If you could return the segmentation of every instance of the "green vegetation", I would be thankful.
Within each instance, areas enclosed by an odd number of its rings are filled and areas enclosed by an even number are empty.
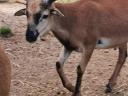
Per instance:
[[[12,36],[13,35],[11,29],[7,26],[2,26],[0,29],[0,36],[3,37],[8,38]]]

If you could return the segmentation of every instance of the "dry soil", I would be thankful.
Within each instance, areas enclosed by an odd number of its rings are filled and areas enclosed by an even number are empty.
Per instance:
[[[24,5],[20,4],[4,3],[0,3],[0,26],[6,25],[10,27],[15,35],[12,37],[7,39],[1,38],[0,37],[0,41],[5,49],[5,50],[9,57],[12,65],[12,76],[11,93],[10,91],[11,96],[71,96],[71,93],[63,87],[59,77],[56,71],[55,64],[62,46],[58,41],[53,35],[49,35],[45,36],[45,41],[37,41],[37,42],[33,44],[29,44],[25,39],[26,21],[26,16],[16,17],[12,15],[18,10],[25,7]],[[114,89],[113,93],[109,94],[104,94],[105,87],[114,69],[117,60],[118,54],[118,50],[108,49],[104,50],[95,50],[91,59],[91,60],[88,65],[82,81],[82,92],[83,96],[128,96],[128,60],[123,67],[120,75],[118,79],[117,84]],[[75,84],[76,76],[76,67],[79,63],[80,59],[80,53],[78,53],[74,52],[66,63],[64,69],[66,73],[72,83]]]

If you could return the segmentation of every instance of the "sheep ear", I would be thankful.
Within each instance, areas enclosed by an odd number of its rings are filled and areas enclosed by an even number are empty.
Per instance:
[[[15,16],[19,16],[26,15],[26,8],[24,9],[22,9],[18,11],[13,15]]]
[[[53,9],[52,10],[51,8],[50,13],[55,15],[64,16],[64,15],[59,9],[55,8]]]

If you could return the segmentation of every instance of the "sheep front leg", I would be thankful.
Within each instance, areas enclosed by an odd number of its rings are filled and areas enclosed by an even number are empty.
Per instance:
[[[81,96],[81,91],[80,93],[81,88],[81,84],[83,75],[85,71],[87,65],[93,52],[94,48],[93,46],[89,46],[87,47],[86,47],[82,54],[82,58],[80,64],[79,66],[78,64],[77,71],[77,78],[76,83],[75,90],[72,96]]]
[[[59,75],[61,79],[63,86],[69,90],[69,91],[73,92],[75,88],[74,89],[74,85],[73,87],[72,85],[69,81],[65,75],[63,68],[65,62],[70,55],[72,51],[70,51],[64,47],[63,47],[60,54],[59,59],[56,64],[56,68]]]

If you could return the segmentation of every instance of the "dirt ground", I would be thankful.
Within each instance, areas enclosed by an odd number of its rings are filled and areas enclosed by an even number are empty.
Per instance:
[[[13,37],[6,39],[0,38],[0,41],[5,49],[10,59],[12,66],[12,80],[10,96],[71,96],[71,93],[63,87],[55,68],[55,64],[62,46],[58,41],[53,35],[48,35],[45,37],[45,41],[37,41],[36,43],[32,44],[27,43],[25,39],[26,22],[26,18],[25,16],[17,17],[13,16],[14,12],[19,9],[24,8],[24,5],[18,4],[16,4],[0,3],[0,26],[4,25],[8,25],[12,30],[15,35]],[[126,61],[126,62],[119,77],[113,93],[109,94],[104,94],[105,86],[112,73],[116,63],[118,52],[118,50],[108,49],[104,50],[95,50],[92,57],[90,62],[89,63],[86,71],[83,78],[82,87],[82,92],[83,96],[128,96],[128,61]],[[76,67],[78,64],[80,60],[80,53],[78,53],[74,52],[66,63],[65,66],[65,71],[69,78],[72,83],[75,84],[76,74]]]

